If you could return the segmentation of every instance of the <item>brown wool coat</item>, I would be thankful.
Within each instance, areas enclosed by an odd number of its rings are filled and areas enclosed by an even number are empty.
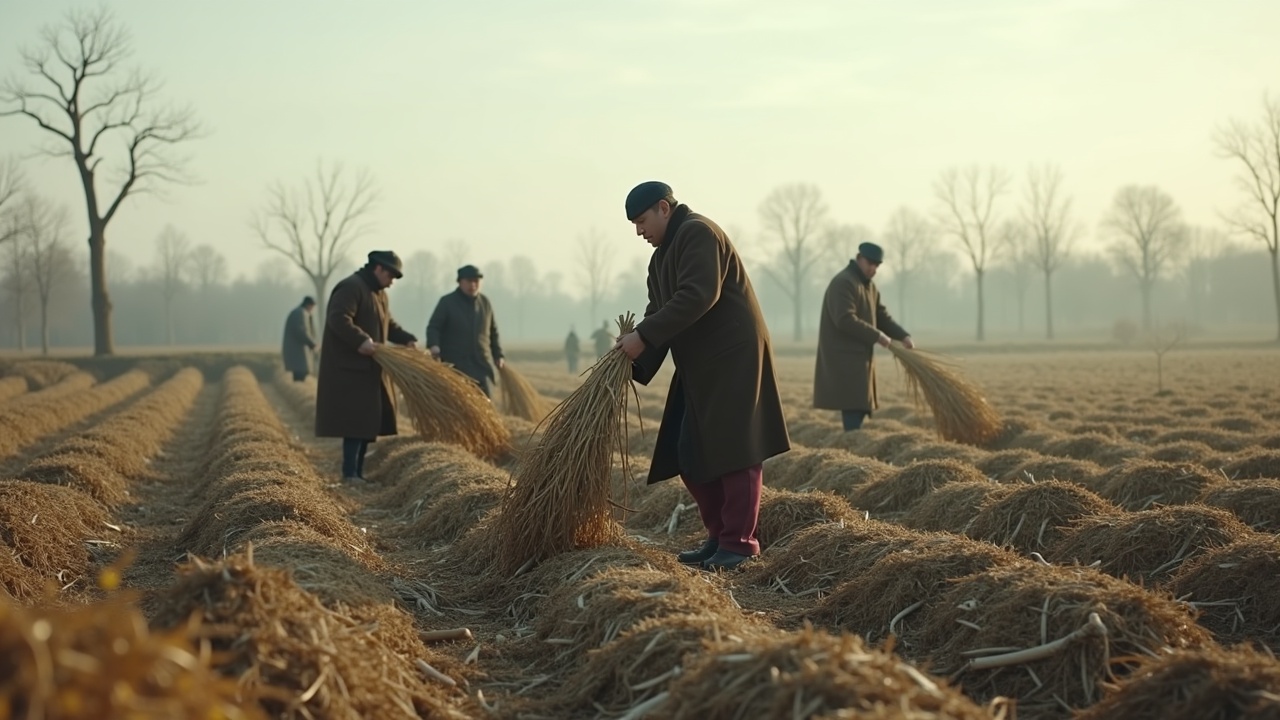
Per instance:
[[[361,270],[339,282],[330,295],[323,335],[317,385],[315,430],[317,437],[337,437],[367,439],[397,434],[395,395],[389,381],[373,358],[359,354],[358,349],[365,340],[403,344],[416,341],[415,337],[401,328],[391,317],[386,291],[377,288],[377,282],[370,271]]]
[[[821,409],[873,411],[878,408],[873,353],[881,330],[892,339],[901,340],[909,335],[888,313],[881,302],[879,291],[871,280],[865,277],[854,261],[832,279],[824,295],[819,326],[819,340],[814,383],[814,407]]]
[[[773,365],[770,339],[749,278],[733,245],[717,224],[678,205],[663,243],[653,254],[648,271],[649,304],[637,329],[648,347],[635,363],[635,380],[647,384],[670,352],[676,367],[658,434],[648,482],[658,482],[682,473],[693,482],[704,482],[752,466],[791,448]]]

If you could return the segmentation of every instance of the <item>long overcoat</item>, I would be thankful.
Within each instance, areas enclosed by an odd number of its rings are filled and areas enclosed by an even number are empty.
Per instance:
[[[315,348],[314,332],[312,317],[301,305],[291,311],[287,317],[282,338],[282,353],[284,366],[287,371],[297,373],[310,373],[309,351]]]
[[[429,320],[427,327],[427,347],[439,347],[441,351],[440,359],[478,381],[495,377],[494,364],[503,357],[498,330],[492,306],[487,296],[481,293],[472,298],[458,289],[441,297]]]
[[[874,350],[881,331],[894,340],[903,340],[909,334],[889,314],[881,302],[880,293],[874,283],[862,273],[854,260],[832,278],[824,295],[819,325],[819,340],[814,379],[814,407],[821,409],[873,411],[878,408],[874,362]]]
[[[415,337],[399,326],[390,315],[388,296],[370,270],[363,269],[340,281],[334,288],[328,302],[317,385],[315,430],[318,437],[335,437],[369,439],[397,433],[395,393],[374,358],[359,354],[358,349],[366,340],[404,344],[417,341]]]
[[[756,464],[791,449],[775,373],[770,340],[751,282],[731,241],[714,222],[677,205],[662,243],[653,253],[648,269],[648,306],[637,328],[647,347],[634,364],[633,378],[647,385],[670,352],[676,368],[668,394],[648,478],[650,484],[681,474],[692,482],[706,482]]]

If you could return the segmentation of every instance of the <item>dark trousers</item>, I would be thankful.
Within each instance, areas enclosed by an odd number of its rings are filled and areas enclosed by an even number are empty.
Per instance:
[[[708,533],[708,539],[718,541],[719,548],[742,555],[753,556],[759,554],[760,547],[756,536],[762,484],[762,465],[757,464],[749,468],[724,475],[712,481],[701,483],[692,482],[682,476],[685,485],[695,500],[703,523]]]
[[[866,411],[860,410],[841,410],[844,431],[848,431],[860,429],[865,419],[870,414]]]
[[[308,376],[308,372],[304,370],[305,371],[292,371],[292,377],[295,382],[301,382],[305,381]]]
[[[358,477],[363,478],[363,472],[364,462],[370,440],[353,438],[343,438],[343,459],[342,470],[344,478]]]

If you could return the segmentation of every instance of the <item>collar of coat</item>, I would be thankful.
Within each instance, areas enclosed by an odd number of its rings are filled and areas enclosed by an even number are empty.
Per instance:
[[[455,295],[466,301],[470,303],[475,303],[482,293],[477,293],[476,297],[468,295],[461,290],[461,288],[458,288],[453,291]]]
[[[851,260],[850,264],[850,268],[854,274],[856,279],[858,279],[863,285],[868,285],[873,281],[865,275],[855,260]]]
[[[680,204],[673,210],[672,215],[665,232],[662,243],[658,248],[659,252],[665,254],[665,249],[669,247],[680,227],[688,218],[692,211],[687,205]]]
[[[369,287],[372,292],[376,293],[383,290],[377,278],[374,274],[373,270],[365,268],[360,268],[356,273]]]

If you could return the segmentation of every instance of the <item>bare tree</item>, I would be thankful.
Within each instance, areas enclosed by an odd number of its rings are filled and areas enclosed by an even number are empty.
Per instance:
[[[857,254],[859,245],[864,242],[875,242],[875,237],[873,231],[865,225],[857,224],[837,224],[829,227],[823,237],[823,249],[832,267],[843,269]]]
[[[1025,317],[1026,297],[1037,268],[1033,235],[1027,225],[1015,220],[1005,220],[998,231],[998,237],[1001,247],[1001,252],[1012,281],[1018,316],[1018,335],[1025,334]]]
[[[1226,218],[1233,230],[1265,243],[1271,258],[1271,270],[1277,317],[1277,340],[1280,341],[1280,97],[1264,96],[1262,119],[1254,125],[1235,119],[1217,133],[1216,142],[1220,156],[1239,161],[1240,171],[1235,180],[1248,199],[1235,213]]]
[[[38,196],[26,195],[19,208],[28,243],[29,271],[40,306],[40,332],[42,355],[48,355],[50,344],[50,312],[55,289],[73,276],[71,255],[66,240],[68,213],[65,207],[53,204]]]
[[[975,273],[978,309],[976,338],[979,342],[985,340],[985,311],[984,280],[988,265],[998,253],[1001,245],[997,234],[1001,219],[996,210],[996,202],[1009,188],[1012,177],[1004,170],[993,165],[985,171],[976,163],[964,169],[952,168],[944,171],[934,185],[935,196],[942,205],[938,222],[944,232],[953,236],[961,243]]]
[[[1072,219],[1072,199],[1064,195],[1062,188],[1063,175],[1059,167],[1047,164],[1040,167],[1029,167],[1020,216],[1029,234],[1031,260],[1043,277],[1044,283],[1046,318],[1046,339],[1054,339],[1052,277],[1066,259],[1082,227]]]
[[[515,255],[510,262],[510,267],[512,278],[509,287],[512,297],[516,302],[516,309],[518,337],[524,338],[524,323],[526,311],[528,304],[538,289],[540,284],[536,267],[532,259],[524,255]]]
[[[892,270],[891,277],[897,288],[898,303],[894,313],[900,321],[906,322],[906,299],[909,282],[917,273],[930,254],[935,250],[937,237],[935,229],[925,216],[907,207],[899,207],[890,217],[883,235],[884,242],[892,260],[889,266]]]
[[[121,65],[131,52],[129,35],[104,5],[93,12],[71,11],[61,24],[45,28],[38,46],[21,51],[29,82],[10,80],[0,91],[0,116],[25,116],[55,138],[46,155],[71,157],[76,165],[85,197],[89,231],[91,298],[94,320],[95,356],[114,353],[111,319],[112,306],[106,283],[106,230],[126,198],[141,193],[158,191],[161,185],[185,181],[184,160],[173,153],[175,146],[198,137],[199,129],[191,109],[157,106],[155,101],[160,85],[155,79],[137,71],[129,72]],[[100,173],[118,177],[118,185],[106,190],[99,187]]]
[[[1142,300],[1144,332],[1152,332],[1151,302],[1153,289],[1158,280],[1180,256],[1186,244],[1187,236],[1179,209],[1171,196],[1154,186],[1131,186],[1122,187],[1115,197],[1111,208],[1103,220],[1103,225],[1114,237],[1111,250],[1124,267],[1130,271],[1138,282]]]
[[[1146,340],[1148,347],[1154,354],[1156,358],[1157,380],[1157,394],[1162,395],[1166,393],[1163,382],[1163,360],[1165,355],[1183,343],[1187,335],[1187,329],[1184,322],[1175,322],[1162,329],[1148,333]]]
[[[213,288],[226,282],[228,275],[227,258],[214,246],[207,244],[200,244],[190,250],[190,273],[198,292],[202,295],[207,295]]]
[[[326,171],[323,161],[318,161],[313,176],[305,179],[299,187],[289,188],[278,182],[269,189],[267,204],[253,219],[253,228],[264,246],[288,258],[311,281],[318,306],[319,326],[324,324],[329,285],[334,273],[342,266],[353,243],[372,228],[371,213],[378,197],[373,180],[367,170],[360,169],[348,180],[341,162]]]
[[[0,219],[4,217],[13,210],[13,206],[25,182],[20,165],[16,157],[7,157],[0,161]],[[0,244],[10,239],[18,230],[18,223],[0,223]]]
[[[828,208],[818,187],[812,184],[797,183],[776,187],[761,203],[758,210],[765,233],[777,246],[778,265],[766,264],[765,269],[791,299],[793,307],[793,339],[798,342],[803,339],[803,299],[805,286],[811,281],[811,271],[822,256],[821,244],[828,228],[827,220]]]
[[[599,306],[603,302],[605,293],[611,285],[613,279],[611,269],[615,253],[609,246],[603,233],[593,227],[577,238],[580,281],[586,289],[592,322],[598,315]]]
[[[166,225],[156,240],[158,270],[164,307],[167,343],[171,346],[175,344],[174,306],[177,296],[184,286],[191,260],[191,246],[188,238],[171,225]]]
[[[3,246],[5,267],[5,286],[11,301],[17,347],[20,352],[26,350],[27,332],[27,321],[29,313],[28,301],[31,294],[29,235],[22,213],[13,207],[2,219],[0,234],[8,238]]]

